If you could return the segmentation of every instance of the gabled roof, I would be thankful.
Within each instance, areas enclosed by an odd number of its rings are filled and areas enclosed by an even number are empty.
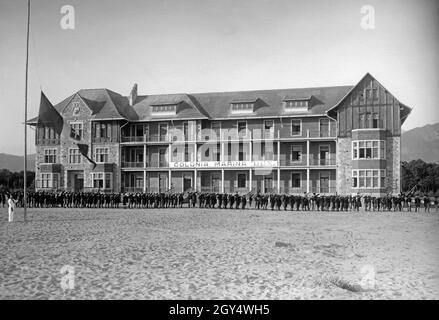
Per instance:
[[[133,109],[139,117],[139,120],[154,120],[161,119],[165,120],[174,119],[190,119],[209,118],[202,107],[188,94],[162,94],[160,95],[156,95],[138,96],[137,100],[138,102],[134,104]],[[171,105],[174,104],[180,104],[180,111],[174,116],[153,115],[152,106],[163,105]]]
[[[62,113],[65,108],[77,94],[92,111],[92,119],[96,120],[103,119],[137,120],[138,116],[129,104],[127,96],[126,98],[117,93],[104,88],[105,89],[82,89],[63,100],[54,106],[59,113]],[[36,124],[38,120],[38,116],[28,121],[29,124]]]
[[[96,120],[103,119],[138,121],[181,119],[236,119],[237,115],[231,112],[230,103],[255,103],[254,113],[241,115],[240,118],[274,117],[298,115],[303,116],[323,115],[336,109],[366,77],[373,77],[368,73],[354,86],[342,86],[262,90],[223,92],[197,93],[189,94],[182,93],[176,94],[161,94],[137,96],[134,106],[129,105],[129,98],[107,89],[83,89],[65,99],[54,107],[61,113],[71,100],[77,94],[92,111],[92,119]],[[290,100],[308,100],[313,101],[308,108],[286,113],[284,106],[284,102]],[[161,105],[170,105],[179,104],[178,111],[175,115],[155,115],[152,111],[152,106]],[[401,121],[403,122],[410,112],[410,108],[401,103]],[[36,124],[38,118],[34,118],[28,121],[29,124]]]
[[[369,73],[366,73],[356,85],[352,87],[352,89],[347,92],[345,96],[339,101],[332,107],[325,112],[330,116],[335,116],[334,112],[345,100],[355,89],[357,87],[368,77],[375,81],[382,87],[387,91],[388,91],[384,86]],[[401,120],[401,125],[403,124],[407,117],[410,113],[412,109],[404,104],[401,103],[397,98],[393,96],[396,101],[400,104],[401,110],[400,118]]]
[[[271,116],[275,117],[284,115],[284,107],[283,102],[285,97],[309,97],[314,96],[316,100],[315,104],[308,109],[297,114],[313,115],[314,114],[322,114],[331,107],[345,95],[353,86],[336,86],[334,87],[322,87],[308,88],[263,90],[227,92],[199,93],[192,94],[197,101],[202,105],[211,118],[234,118],[237,116],[230,113],[229,104],[234,101],[253,101],[257,99],[258,105],[253,114],[246,115],[241,117],[248,118],[266,116]]]

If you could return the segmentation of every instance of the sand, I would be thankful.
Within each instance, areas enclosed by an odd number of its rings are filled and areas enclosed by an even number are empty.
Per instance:
[[[28,209],[28,223],[19,222],[7,223],[7,209],[0,208],[0,299],[435,299],[439,298],[439,213],[387,213],[279,212],[250,210],[192,209]],[[74,282],[66,282],[63,268],[72,268]],[[18,209],[15,220],[23,220],[22,209]]]

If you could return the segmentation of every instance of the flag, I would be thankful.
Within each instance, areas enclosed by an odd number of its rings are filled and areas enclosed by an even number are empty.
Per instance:
[[[61,135],[62,130],[64,121],[62,117],[50,102],[47,98],[41,90],[41,95],[39,111],[38,120],[38,126],[48,127],[53,129],[56,134]]]
[[[77,143],[78,148],[80,152],[89,162],[93,164],[93,166],[92,170],[94,170],[96,166],[96,164],[88,155],[88,149],[89,149],[87,144],[79,143]]]

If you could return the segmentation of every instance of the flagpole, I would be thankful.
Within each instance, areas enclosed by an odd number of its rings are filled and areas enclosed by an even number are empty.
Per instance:
[[[28,71],[29,49],[29,42],[30,20],[30,0],[28,0],[27,11],[27,28],[26,51],[26,56],[25,79],[25,95],[24,118],[24,187],[23,202],[24,214],[24,222],[28,221],[27,220],[27,115],[28,93]]]

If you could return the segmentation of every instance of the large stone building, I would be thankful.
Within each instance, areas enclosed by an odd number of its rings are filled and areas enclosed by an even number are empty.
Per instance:
[[[354,86],[184,94],[138,95],[136,84],[128,97],[106,89],[88,89],[79,91],[54,106],[64,119],[63,133],[56,135],[52,129],[37,126],[37,117],[28,123],[36,126],[36,189],[41,190],[90,190],[134,192],[154,192],[172,190],[179,192],[187,190],[246,193],[250,191],[289,193],[301,193],[305,192],[350,194],[367,193],[383,194],[400,192],[401,181],[400,166],[401,127],[411,109],[400,102],[368,73]],[[75,141],[70,137],[73,130],[89,148],[89,156],[97,163],[95,167],[81,155]]]

